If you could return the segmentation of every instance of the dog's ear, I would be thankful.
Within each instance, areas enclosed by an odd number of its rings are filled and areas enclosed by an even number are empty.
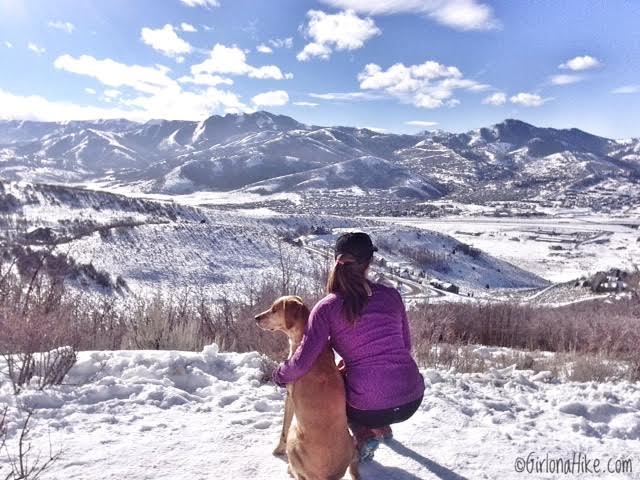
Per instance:
[[[292,296],[283,303],[283,309],[285,321],[285,326],[288,330],[293,327],[295,318],[304,316],[305,314],[308,315],[308,310],[301,298],[296,296]]]

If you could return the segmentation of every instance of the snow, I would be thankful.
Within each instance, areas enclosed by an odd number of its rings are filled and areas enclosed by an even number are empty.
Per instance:
[[[31,440],[34,451],[48,453],[49,437],[55,449],[64,448],[62,458],[41,477],[45,480],[64,478],[85,479],[196,479],[215,478],[287,480],[285,461],[270,455],[280,433],[284,390],[262,382],[262,357],[257,353],[220,353],[214,344],[198,352],[160,351],[83,351],[63,385],[43,391],[28,388],[16,400],[6,382],[0,386],[0,402],[10,405],[8,449],[14,448],[20,418],[15,408],[18,401],[34,410]],[[394,427],[395,440],[379,448],[372,463],[360,466],[363,479],[468,479],[522,478],[514,472],[514,461],[532,452],[541,458],[547,453],[554,457],[569,458],[578,451],[592,458],[630,457],[640,451],[640,383],[582,383],[557,381],[549,373],[507,368],[472,374],[432,369],[422,370],[428,388],[419,411],[409,420]],[[613,478],[639,478],[622,474]],[[594,478],[576,474],[570,478]]]
[[[262,202],[280,200],[288,200],[294,203],[300,203],[300,194],[289,192],[283,192],[271,195],[262,195],[236,191],[222,192],[217,192],[197,191],[192,193],[178,194],[165,194],[134,192],[129,186],[121,187],[113,187],[110,183],[98,182],[91,182],[89,183],[82,183],[82,187],[93,190],[109,192],[132,197],[144,199],[168,202],[174,202],[178,204],[192,206],[202,206],[222,204],[231,204],[240,205],[246,203]]]
[[[558,213],[556,217],[534,218],[504,218],[473,216],[445,217],[434,219],[403,217],[396,218],[390,217],[378,219],[398,225],[409,225],[431,231],[437,231],[479,248],[490,255],[518,266],[551,281],[562,282],[573,280],[582,276],[613,268],[633,270],[637,268],[640,245],[637,228],[631,227],[639,221],[634,217],[616,218],[591,215],[581,215],[575,211],[571,214]],[[552,251],[550,246],[560,246],[562,250]]]
[[[192,181],[182,176],[182,167],[176,167],[168,173],[165,177],[163,186],[163,190],[177,194],[179,194],[193,190],[195,186]]]

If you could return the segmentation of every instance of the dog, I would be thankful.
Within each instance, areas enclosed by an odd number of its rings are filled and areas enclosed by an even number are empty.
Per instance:
[[[352,480],[359,480],[358,457],[355,442],[349,431],[347,423],[344,381],[336,366],[332,348],[328,347],[320,355],[309,372],[292,384],[287,385],[282,433],[278,445],[272,454],[277,455],[288,454],[288,473],[297,480],[341,480],[348,468]],[[301,342],[309,316],[309,310],[299,296],[285,296],[276,300],[269,309],[255,316],[256,324],[264,330],[285,332],[289,339],[291,357]]]

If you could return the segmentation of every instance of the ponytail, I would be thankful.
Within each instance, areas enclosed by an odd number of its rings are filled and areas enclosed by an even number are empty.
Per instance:
[[[354,324],[362,312],[368,300],[370,289],[365,274],[366,270],[369,266],[371,258],[363,263],[359,261],[354,256],[347,253],[343,253],[336,256],[336,261],[328,278],[326,286],[326,292],[339,294],[343,301],[343,313],[346,319],[350,324]]]

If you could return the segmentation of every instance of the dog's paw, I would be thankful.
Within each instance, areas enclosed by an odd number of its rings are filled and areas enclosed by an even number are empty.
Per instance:
[[[286,451],[286,445],[278,445],[272,452],[274,456],[280,456],[285,455]]]

